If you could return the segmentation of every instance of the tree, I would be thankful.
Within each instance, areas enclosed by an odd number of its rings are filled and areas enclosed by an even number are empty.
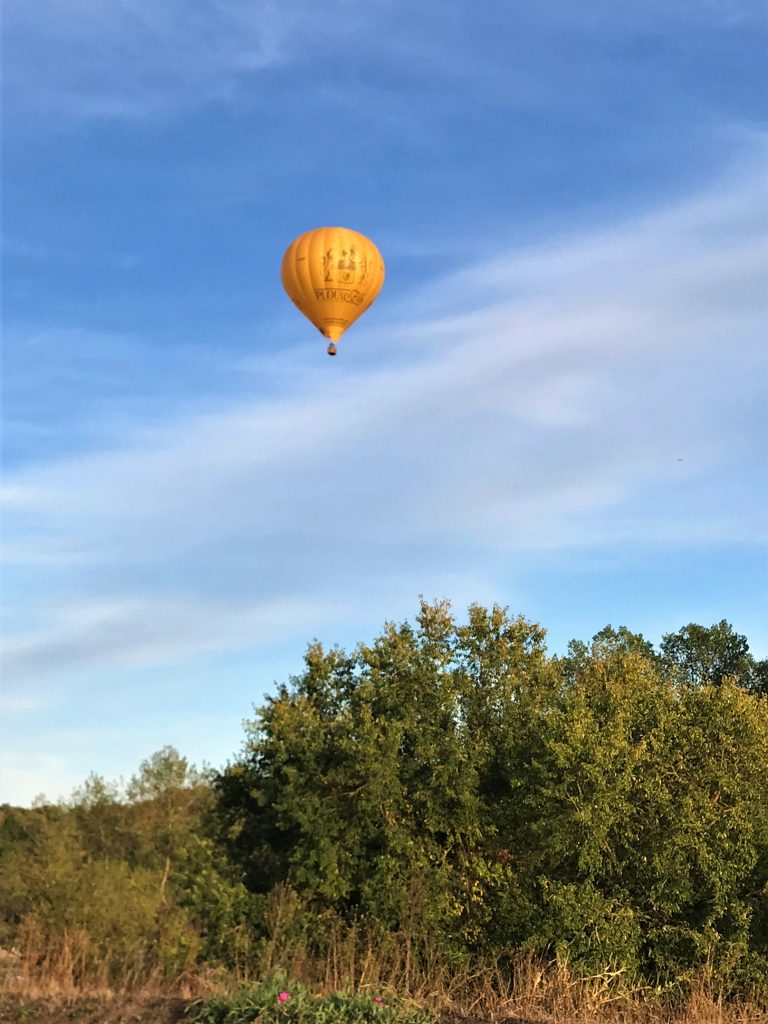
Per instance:
[[[307,652],[305,672],[266,703],[248,729],[245,755],[217,779],[222,833],[251,886],[264,892],[280,881],[293,885],[306,897],[342,913],[353,912],[419,933],[464,941],[480,932],[489,912],[483,894],[483,879],[503,871],[495,857],[496,747],[509,733],[508,713],[515,708],[514,697],[546,664],[542,629],[501,610],[470,609],[470,624],[458,628],[446,603],[422,604],[415,627],[389,624],[371,646],[361,645],[353,655],[312,645]]]
[[[574,639],[569,643],[567,656],[557,659],[560,670],[567,680],[575,681],[594,658],[601,659],[620,652],[633,653],[655,662],[658,658],[652,643],[646,640],[641,633],[633,633],[625,626],[619,626],[617,630],[609,624],[595,634],[590,644]]]
[[[768,697],[768,659],[764,659],[756,661],[752,670],[750,677],[749,689],[754,693]]]
[[[141,762],[138,774],[133,776],[127,788],[128,798],[134,801],[159,798],[173,790],[198,786],[205,783],[205,775],[188,762],[173,746],[167,745]]]
[[[663,665],[676,681],[683,685],[721,685],[725,677],[733,678],[748,687],[755,669],[755,663],[749,652],[749,645],[746,637],[735,632],[732,626],[725,619],[709,627],[691,623],[674,633],[665,634],[660,642]]]
[[[248,727],[244,754],[216,778],[219,832],[250,889],[263,894],[286,883],[314,911],[427,937],[453,954],[495,953],[521,946],[598,969],[614,962],[659,982],[708,963],[723,976],[768,977],[767,913],[762,909],[768,884],[768,704],[725,678],[716,686],[677,686],[642,635],[608,627],[561,659],[547,657],[544,629],[500,608],[471,607],[466,624],[456,623],[447,604],[422,605],[415,624],[388,625],[376,640],[350,654],[311,645],[303,673],[278,690]]]

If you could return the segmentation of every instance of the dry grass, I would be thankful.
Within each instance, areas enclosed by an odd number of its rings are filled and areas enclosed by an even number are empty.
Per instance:
[[[31,997],[127,994],[131,993],[160,997],[170,995],[186,998],[198,996],[197,972],[179,971],[170,977],[155,963],[144,963],[140,960],[127,969],[116,972],[109,956],[95,957],[88,931],[80,928],[66,929],[57,941],[42,943],[42,937],[33,920],[28,920],[20,931],[18,948],[0,951],[0,991],[22,993]]]
[[[217,992],[229,992],[280,969],[320,994],[339,990],[394,994],[430,1008],[447,1021],[499,1022],[512,1019],[537,1024],[768,1024],[768,1014],[745,1003],[725,1003],[715,996],[703,977],[689,989],[687,996],[674,1001],[667,995],[633,985],[619,969],[585,978],[564,964],[545,964],[522,953],[471,968],[451,969],[436,949],[432,949],[402,933],[384,934],[375,938],[352,927],[332,922],[323,936],[322,947],[294,928],[297,910],[289,894],[278,894],[270,911],[270,937],[257,950],[240,946],[239,960],[231,971],[190,965],[171,975],[147,960],[117,971],[109,957],[95,958],[87,932],[79,928],[65,932],[58,944],[42,946],[41,936],[32,923],[27,923],[18,949],[0,953],[0,991],[32,999],[100,998],[110,1003],[145,1001],[148,1006],[160,999],[200,999]]]

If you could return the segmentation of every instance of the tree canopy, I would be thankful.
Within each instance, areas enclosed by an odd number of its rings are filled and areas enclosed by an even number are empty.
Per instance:
[[[375,641],[350,653],[310,646],[304,671],[267,701],[247,728],[245,752],[215,781],[222,834],[250,889],[263,892],[287,882],[314,904],[441,940],[448,950],[525,946],[596,966],[611,961],[658,979],[710,962],[768,965],[768,703],[750,694],[754,668],[745,641],[725,623],[666,635],[659,653],[640,635],[607,626],[588,644],[573,643],[566,658],[548,657],[543,628],[498,608],[471,607],[467,624],[457,624],[447,604],[423,604],[415,624],[388,625]]]
[[[179,972],[198,962],[235,966],[262,950],[274,962],[278,931],[321,945],[329,927],[343,926],[374,935],[407,935],[413,949],[453,964],[525,950],[591,971],[611,965],[658,985],[688,977],[705,966],[722,990],[759,989],[768,997],[768,697],[764,696],[765,662],[755,662],[744,639],[725,621],[707,628],[691,624],[664,636],[659,648],[624,626],[603,628],[590,642],[573,641],[564,657],[548,654],[545,629],[500,607],[472,606],[462,622],[441,602],[422,604],[414,623],[387,624],[373,641],[350,651],[310,644],[302,670],[256,707],[241,752],[220,772],[199,772],[171,747],[150,756],[124,788],[94,775],[65,804],[0,809],[0,943],[53,951],[81,936],[81,961],[112,976],[138,968]]]

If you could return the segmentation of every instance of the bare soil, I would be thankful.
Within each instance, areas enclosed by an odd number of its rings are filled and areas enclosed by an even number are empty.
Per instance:
[[[153,997],[129,997],[112,999],[101,997],[54,997],[33,999],[15,994],[0,994],[0,1024],[175,1024],[185,1019],[185,1012],[190,1002],[177,998]]]

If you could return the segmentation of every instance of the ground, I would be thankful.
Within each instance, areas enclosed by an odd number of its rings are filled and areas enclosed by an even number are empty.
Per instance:
[[[1,994],[0,999],[0,1024],[174,1024],[183,1020],[188,1001],[176,998],[140,998],[108,999],[93,997],[31,999],[12,994]]]
[[[68,999],[63,997],[35,999],[6,993],[0,995],[0,1024],[175,1024],[184,1020],[189,1001],[176,998],[148,997],[128,997],[116,999],[109,999],[94,997],[79,997]],[[479,1019],[462,1018],[444,1019],[443,1024],[486,1024]],[[520,1019],[510,1019],[504,1024],[534,1024]]]

